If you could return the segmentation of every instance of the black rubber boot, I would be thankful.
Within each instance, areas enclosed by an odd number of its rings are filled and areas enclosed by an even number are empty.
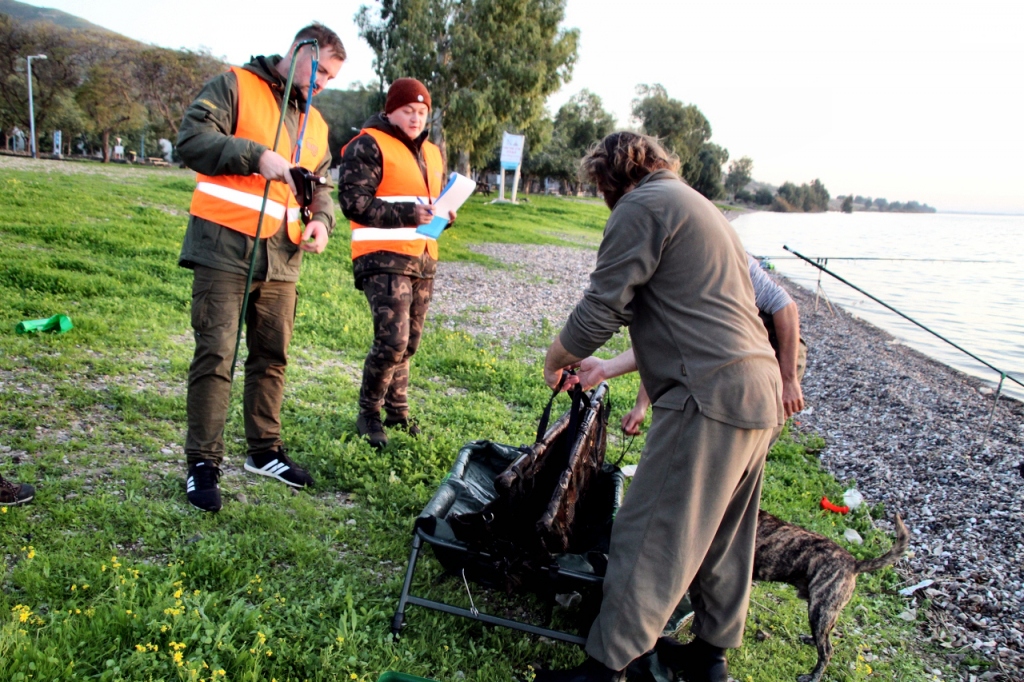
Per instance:
[[[685,645],[666,637],[658,638],[655,648],[660,660],[676,674],[677,678],[685,682],[728,682],[729,678],[725,653],[725,649],[714,646],[700,639],[695,639]]]

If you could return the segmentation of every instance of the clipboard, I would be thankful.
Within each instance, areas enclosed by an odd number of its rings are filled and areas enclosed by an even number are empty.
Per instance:
[[[476,188],[476,183],[467,177],[454,172],[449,176],[449,181],[433,205],[435,216],[431,222],[417,227],[416,232],[432,238],[437,239],[449,224],[448,214],[452,211],[457,211],[473,193]]]

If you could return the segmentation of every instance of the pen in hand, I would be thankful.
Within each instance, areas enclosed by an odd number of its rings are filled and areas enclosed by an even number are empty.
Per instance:
[[[418,197],[416,198],[417,204],[414,208],[414,214],[417,225],[422,225],[430,223],[433,220],[434,214],[432,205],[426,202],[422,198]]]

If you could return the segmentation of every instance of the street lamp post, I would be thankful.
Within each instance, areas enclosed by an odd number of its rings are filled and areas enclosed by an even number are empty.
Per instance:
[[[31,154],[32,158],[38,158],[37,147],[37,143],[35,131],[34,110],[32,87],[32,78],[31,61],[34,59],[47,59],[47,55],[39,54],[26,57],[27,65],[28,95],[29,101],[30,127],[30,146]]]

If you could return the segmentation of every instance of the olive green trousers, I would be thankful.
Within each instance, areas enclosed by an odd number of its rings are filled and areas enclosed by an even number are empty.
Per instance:
[[[202,459],[221,465],[225,449],[223,434],[228,412],[231,389],[230,365],[233,359],[246,276],[197,265],[194,270],[191,315],[195,341],[195,350],[188,377],[186,455],[189,465]],[[243,402],[245,432],[249,454],[255,454],[276,448],[282,444],[280,414],[283,398],[287,351],[292,335],[297,301],[296,284],[292,282],[253,281],[245,319],[245,340],[246,348]]]
[[[702,416],[691,398],[683,410],[656,408],[639,466],[614,522],[600,612],[591,629],[586,646],[587,653],[617,671],[652,648],[677,604],[688,590],[695,611],[692,633],[711,644],[725,648],[737,648],[742,642],[752,576],[757,517],[765,459],[773,429],[742,429]]]

